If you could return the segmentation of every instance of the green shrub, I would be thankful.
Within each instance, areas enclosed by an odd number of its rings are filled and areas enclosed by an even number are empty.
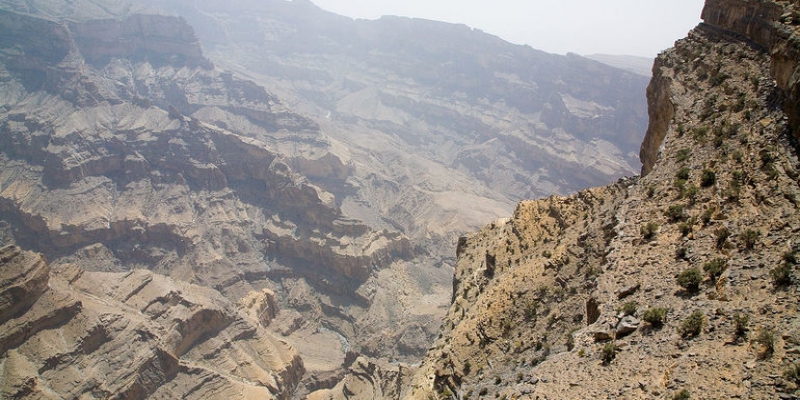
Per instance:
[[[682,390],[674,394],[672,398],[674,400],[688,400],[691,398],[690,393],[687,389],[682,389]]]
[[[700,334],[705,323],[705,315],[700,311],[694,311],[690,316],[685,319],[681,325],[680,332],[682,337],[687,338],[692,338],[697,336]]]
[[[642,317],[643,320],[648,323],[654,327],[658,327],[662,326],[665,322],[668,311],[666,308],[654,307],[645,311]]]
[[[691,149],[687,148],[683,148],[679,150],[678,150],[676,154],[676,160],[679,162],[684,162],[689,160],[692,154]]]
[[[652,240],[655,236],[659,228],[658,224],[654,222],[649,222],[641,226],[640,231],[642,237],[646,240]]]
[[[708,225],[710,222],[713,216],[716,211],[716,207],[712,206],[705,210],[701,216],[701,220],[703,223],[703,225]]]
[[[689,185],[689,186],[683,188],[681,195],[682,198],[686,198],[690,200],[693,204],[694,203],[698,194],[699,194],[700,190],[697,186],[693,185]]]
[[[726,242],[729,237],[730,237],[731,233],[729,229],[723,226],[715,230],[714,234],[716,238],[716,246],[718,249],[722,249]]]
[[[788,369],[784,374],[784,378],[795,383],[796,384],[800,385],[800,363],[796,363]]]
[[[798,262],[797,254],[797,250],[794,250],[785,252],[784,253],[782,257],[785,262],[789,264],[796,265]]]
[[[618,352],[618,347],[613,342],[609,342],[604,345],[601,352],[601,359],[604,365],[610,364],[616,356],[617,350]]]
[[[736,313],[733,317],[734,321],[734,332],[736,337],[744,337],[749,329],[748,326],[750,318],[749,315],[745,314]]]
[[[637,310],[639,304],[635,301],[630,301],[625,303],[620,307],[619,311],[623,313],[626,316],[631,316],[635,314]]]
[[[715,172],[709,169],[704,169],[701,175],[701,179],[700,183],[701,187],[706,188],[714,185],[716,181],[716,177]]]
[[[772,278],[774,286],[787,286],[791,285],[792,281],[792,271],[790,266],[788,263],[784,263],[770,270],[770,274]]]
[[[686,258],[688,250],[686,247],[682,247],[682,246],[677,248],[675,253],[676,259],[681,260]]]
[[[669,208],[665,211],[665,215],[670,221],[675,222],[684,220],[686,216],[685,215],[683,206],[679,204],[675,204],[668,207]]]
[[[681,235],[685,237],[691,233],[693,228],[692,223],[688,222],[683,222],[678,225],[679,232],[680,230]]]
[[[468,376],[471,371],[471,364],[469,360],[466,360],[463,365],[463,374]]]
[[[739,235],[740,239],[747,250],[752,250],[757,243],[761,235],[760,231],[752,229],[747,229],[745,232]]]
[[[727,188],[723,190],[723,194],[729,201],[734,202],[738,201],[741,196],[741,183],[737,180],[731,180],[728,184]]]
[[[682,272],[678,275],[677,280],[678,285],[688,291],[693,292],[697,291],[703,279],[702,273],[696,268],[691,268]]]
[[[715,281],[724,272],[727,267],[727,260],[722,258],[717,258],[708,262],[703,265],[703,269],[708,275],[711,279]]]
[[[694,128],[692,131],[692,135],[695,140],[699,142],[703,142],[705,139],[709,131],[710,130],[708,126],[699,126],[701,127]],[[707,100],[711,100],[710,96]],[[713,104],[711,106],[713,109]]]
[[[681,180],[686,181],[688,180],[690,175],[691,169],[687,167],[682,167],[676,172],[675,177],[675,178]]]
[[[766,328],[759,329],[759,333],[755,340],[755,342],[761,345],[763,349],[761,353],[761,358],[766,358],[770,356],[774,353],[775,344],[776,340],[776,335],[774,331],[770,329]]]

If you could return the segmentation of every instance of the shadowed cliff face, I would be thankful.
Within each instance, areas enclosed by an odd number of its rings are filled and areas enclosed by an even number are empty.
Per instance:
[[[415,376],[408,398],[447,396],[515,398],[677,398],[688,394],[693,398],[796,398],[800,393],[797,371],[800,364],[799,270],[798,265],[800,170],[793,113],[798,109],[793,71],[799,59],[795,44],[797,5],[787,1],[707,1],[703,16],[706,21],[657,58],[648,90],[650,125],[641,149],[645,176],[567,196],[521,202],[511,218],[500,220],[459,241],[452,305],[443,323],[442,333]]]

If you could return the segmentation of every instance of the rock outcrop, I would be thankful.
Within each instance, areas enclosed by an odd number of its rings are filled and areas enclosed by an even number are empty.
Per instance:
[[[651,123],[641,150],[645,176],[572,195],[521,203],[511,219],[499,221],[459,241],[453,301],[442,328],[442,336],[423,362],[408,397],[605,398],[796,398],[800,393],[797,371],[800,366],[798,265],[800,169],[793,112],[797,107],[790,71],[798,60],[793,50],[795,3],[772,1],[709,1],[703,14],[705,22],[656,60],[648,93]]]
[[[11,295],[21,282],[31,282],[27,295],[11,316],[4,307],[0,325],[1,339],[0,390],[3,398],[62,398],[66,397],[119,398],[203,398],[216,397],[289,399],[296,388],[304,370],[298,354],[288,345],[272,336],[255,321],[242,314],[220,294],[210,289],[178,282],[143,270],[120,273],[87,272],[76,265],[64,265],[51,270],[40,256],[11,246],[0,249],[0,282],[4,299]]]
[[[294,169],[313,170],[314,179],[332,187],[345,187],[354,167],[330,151],[332,144],[316,123],[289,110],[277,97],[258,85],[214,68],[199,52],[199,44],[183,20],[145,14],[118,20],[56,22],[45,18],[2,10],[0,14],[0,218],[8,228],[2,240],[44,254],[56,269],[74,263],[87,271],[124,273],[144,268],[177,280],[216,289],[235,304],[253,291],[271,290],[275,297],[250,309],[264,326],[275,320],[278,308],[298,313],[305,329],[283,339],[303,342],[304,334],[326,328],[325,346],[334,349],[343,337],[357,349],[366,344],[398,356],[405,354],[382,330],[394,322],[387,314],[369,316],[374,299],[398,298],[383,292],[388,282],[377,283],[380,275],[398,275],[397,282],[412,282],[402,269],[418,252],[405,235],[394,230],[376,229],[342,212],[337,196]],[[419,298],[393,308],[392,314],[430,329],[422,337],[429,341],[442,309],[435,306],[411,312]],[[7,293],[10,314],[26,305],[17,298],[36,292],[36,281],[15,284]],[[323,154],[317,158],[283,156],[292,147]],[[291,303],[293,286],[306,288],[303,301]],[[121,39],[98,47],[95,42],[109,32]],[[393,283],[392,290],[415,297],[419,291]],[[201,314],[193,324],[216,320],[217,314]],[[215,331],[199,333],[203,337],[219,337]],[[324,364],[330,369],[342,368],[335,363]],[[392,267],[403,272],[384,271]]]

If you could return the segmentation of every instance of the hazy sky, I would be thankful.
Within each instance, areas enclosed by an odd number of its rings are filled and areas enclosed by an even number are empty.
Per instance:
[[[672,46],[675,40],[685,37],[688,31],[699,23],[704,0],[529,0],[312,0],[315,4],[328,11],[355,18],[377,19],[382,15],[397,15],[422,18],[469,25],[517,44],[527,44],[537,49],[559,54],[572,52],[584,55],[596,53],[645,56],[652,57],[662,50]]]

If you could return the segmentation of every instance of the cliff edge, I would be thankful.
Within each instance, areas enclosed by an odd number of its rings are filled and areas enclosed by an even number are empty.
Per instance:
[[[408,398],[688,398],[797,398],[800,394],[800,336],[798,260],[800,233],[800,165],[797,152],[796,5],[790,2],[709,0],[703,13],[704,22],[656,59],[648,92],[650,124],[642,149],[643,176],[568,196],[521,202],[512,218],[496,222],[459,241],[453,301],[442,327],[442,334],[417,373]]]

